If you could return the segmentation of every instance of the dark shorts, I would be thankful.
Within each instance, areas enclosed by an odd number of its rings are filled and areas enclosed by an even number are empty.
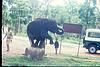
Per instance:
[[[59,48],[59,43],[56,41],[54,45],[56,47],[54,48]]]

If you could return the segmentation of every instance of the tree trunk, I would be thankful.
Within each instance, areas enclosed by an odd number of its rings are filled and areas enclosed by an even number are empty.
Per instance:
[[[20,26],[21,28],[20,20],[20,16],[19,18],[18,21],[19,19],[18,24],[18,33],[20,33],[20,28],[21,30]]]
[[[43,58],[45,50],[44,52],[44,49],[37,48],[31,47],[28,48],[26,48],[25,53],[25,54],[28,58],[40,60]]]
[[[17,32],[18,34],[18,22],[16,22],[15,25],[15,30],[14,34],[15,36]]]

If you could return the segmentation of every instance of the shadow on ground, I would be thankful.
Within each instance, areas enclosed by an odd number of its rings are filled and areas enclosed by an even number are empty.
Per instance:
[[[84,53],[91,55],[96,55],[94,56],[100,55],[100,53],[90,54],[92,53],[86,52]]]

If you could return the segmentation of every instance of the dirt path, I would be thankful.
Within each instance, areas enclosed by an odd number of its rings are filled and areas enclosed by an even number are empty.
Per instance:
[[[22,37],[14,36],[13,42],[10,44],[10,51],[8,52],[6,51],[6,47],[5,40],[2,40],[2,55],[13,56],[17,55],[21,55],[25,53],[24,52],[26,48],[26,47],[30,47],[30,44],[27,37]],[[77,50],[78,44],[64,43],[62,43],[62,48],[61,53],[71,55],[75,55],[73,56],[77,55],[78,48]],[[81,44],[80,49],[79,56],[86,56],[91,57],[89,56],[94,57],[100,57],[100,51],[97,52],[97,54],[89,54],[87,50],[81,46],[84,46],[82,45]],[[54,46],[49,44],[47,44],[46,47],[46,53],[49,54],[54,54],[55,53],[54,50]]]

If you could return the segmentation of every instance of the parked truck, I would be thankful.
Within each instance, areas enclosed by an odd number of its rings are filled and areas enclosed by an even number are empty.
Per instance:
[[[88,49],[89,53],[93,54],[97,52],[97,50],[100,50],[100,29],[87,29],[86,32],[86,34],[83,40],[84,47],[83,45],[83,47],[87,49]]]

